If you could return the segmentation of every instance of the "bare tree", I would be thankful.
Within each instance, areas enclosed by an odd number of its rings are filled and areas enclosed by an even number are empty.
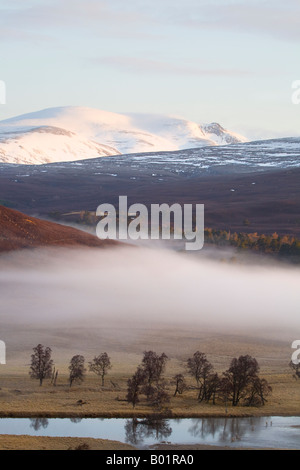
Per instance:
[[[295,363],[291,361],[290,364],[289,364],[293,372],[293,376],[295,379],[299,379],[300,377],[300,362],[297,364],[295,364]]]
[[[73,356],[70,362],[69,369],[70,373],[69,378],[70,387],[72,386],[73,382],[75,382],[82,383],[85,377],[85,374],[86,370],[84,366],[85,360],[83,356],[81,355],[77,355]]]
[[[133,407],[134,409],[136,405],[138,402],[139,404],[139,396],[141,392],[141,388],[145,382],[146,376],[144,369],[140,366],[139,366],[136,371],[134,375],[129,379],[127,383],[128,384],[126,400],[130,403],[132,403]]]
[[[52,372],[51,380],[51,384],[53,384],[55,376],[55,371],[56,371],[55,367],[53,367]]]
[[[30,418],[31,423],[30,426],[31,427],[36,431],[40,430],[42,428],[47,428],[49,424],[49,422],[47,418]]]
[[[210,399],[215,406],[216,401],[216,397],[219,395],[221,385],[220,378],[217,373],[213,373],[208,376],[206,382],[206,392],[205,401],[209,403]]]
[[[148,400],[151,406],[155,408],[160,411],[170,402],[170,398],[168,393],[166,390],[166,383],[162,382],[153,387],[152,388],[152,393],[148,396]]]
[[[272,392],[272,387],[268,383],[266,379],[262,378],[262,379],[256,376],[251,379],[249,386],[249,389],[244,403],[248,406],[264,406],[267,399],[266,397]]]
[[[225,405],[226,414],[227,412],[228,404],[230,400],[231,392],[231,385],[228,379],[223,376],[224,377],[220,378],[219,387],[219,391],[218,395],[223,401]]]
[[[152,385],[153,381],[158,382],[160,379],[165,369],[168,358],[166,354],[162,353],[160,356],[156,353],[152,351],[145,351],[144,356],[142,362],[142,366],[145,372],[147,379],[149,385]]]
[[[39,380],[41,386],[42,386],[43,380],[47,378],[51,378],[53,365],[53,361],[51,357],[52,350],[48,347],[44,347],[43,345],[39,344],[34,348],[33,347],[34,354],[31,355],[31,362],[30,369],[29,373],[31,377]]]
[[[107,375],[109,369],[113,368],[112,367],[109,356],[108,356],[106,352],[105,352],[94,358],[92,362],[89,362],[89,370],[100,376],[102,379],[102,386],[104,386],[104,381],[105,375]]]
[[[193,356],[193,357],[188,359],[187,363],[187,367],[189,372],[195,379],[199,388],[198,399],[200,402],[207,399],[207,382],[208,378],[213,371],[213,367],[211,363],[207,359],[205,354],[201,352],[196,351]]]
[[[157,386],[153,384],[154,385],[150,385],[147,380],[146,382],[147,377],[145,375],[145,381],[141,389],[141,393],[145,395],[146,395],[148,401],[150,401],[151,398],[154,394],[157,388]]]
[[[58,375],[58,370],[54,369],[56,368],[54,367],[52,372],[51,383],[54,386],[56,386]]]
[[[187,384],[186,384],[184,376],[182,374],[178,374],[173,377],[172,385],[173,383],[175,386],[174,398],[177,394],[177,392],[180,396],[187,388]]]
[[[58,369],[55,374],[54,381],[53,382],[53,386],[56,386],[57,382],[58,374]]]
[[[255,358],[248,355],[244,356],[240,356],[237,360],[237,358],[232,359],[229,369],[224,373],[224,377],[223,386],[229,393],[230,399],[231,397],[232,406],[237,406],[242,398],[245,398],[247,394],[249,385],[257,375],[259,368],[258,364]]]

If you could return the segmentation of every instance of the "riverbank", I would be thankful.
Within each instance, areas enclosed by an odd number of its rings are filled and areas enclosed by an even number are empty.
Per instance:
[[[136,448],[128,444],[122,443],[118,441],[113,441],[102,439],[85,438],[63,437],[36,436],[22,435],[18,436],[16,435],[0,435],[0,450],[136,450]]]
[[[83,438],[57,437],[41,436],[30,436],[24,435],[20,436],[0,435],[0,450],[105,450],[127,450],[138,451],[135,447],[116,441],[105,440],[101,439]],[[182,445],[160,444],[161,445],[151,446],[150,450],[158,451],[163,450],[171,451],[176,450],[243,450],[251,450],[248,448],[232,448],[225,446],[196,445]]]
[[[128,380],[136,370],[137,365],[141,363],[143,350],[154,349],[160,353],[164,351],[169,357],[164,377],[170,401],[163,412],[167,417],[178,418],[284,416],[300,416],[300,381],[293,378],[289,363],[291,355],[290,340],[282,341],[270,338],[225,335],[208,332],[165,328],[130,332],[126,329],[105,329],[100,331],[84,330],[68,330],[68,334],[59,330],[46,333],[51,335],[50,340],[45,332],[24,330],[22,337],[9,336],[4,324],[2,328],[3,337],[7,337],[7,364],[0,367],[0,417],[39,418],[141,418],[148,417],[161,411],[151,406],[144,395],[140,395],[140,401],[134,409],[126,400]],[[263,407],[227,406],[220,399],[216,405],[197,402],[198,392],[195,381],[188,373],[186,366],[187,359],[196,350],[204,351],[220,376],[228,367],[232,358],[244,354],[249,354],[257,359],[260,366],[260,377],[265,378],[272,388],[272,393]],[[101,379],[88,371],[83,383],[69,386],[68,363],[71,356],[76,352],[84,354],[87,362],[100,347],[95,345],[101,344],[100,350],[108,350],[113,367],[105,378],[105,386],[101,386]],[[40,388],[38,380],[30,379],[29,374],[30,347],[24,349],[24,341],[30,345],[38,343],[36,337],[45,344],[53,346],[53,354],[58,375],[56,386],[51,385],[50,380],[45,380]],[[184,374],[189,389],[181,395],[174,396],[175,389],[174,376],[179,373]],[[121,342],[127,340],[127,346]]]
[[[20,436],[0,435],[0,450],[104,450],[102,451],[111,450],[127,450],[138,451],[134,446],[117,441],[113,441],[100,439],[84,438],[57,437],[41,436],[30,436],[24,435]],[[160,445],[151,446],[149,450],[157,451],[164,450],[170,451],[185,450],[213,450],[250,450],[250,448],[231,448],[227,446],[195,445],[186,445],[158,444]]]

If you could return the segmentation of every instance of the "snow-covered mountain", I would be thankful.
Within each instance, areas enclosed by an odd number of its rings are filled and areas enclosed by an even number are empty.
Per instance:
[[[83,158],[96,158],[100,156],[106,156],[115,155],[119,153],[116,149],[87,139],[72,132],[64,129],[51,126],[39,126],[31,129],[0,133],[0,162],[20,164],[37,164],[57,162],[81,160]]]
[[[246,138],[225,129],[218,123],[200,125],[196,123],[168,115],[138,114],[120,114],[83,107],[61,107],[48,109],[15,117],[0,122],[0,162],[24,164],[38,164],[63,161],[72,161],[126,153],[169,151],[246,142]]]

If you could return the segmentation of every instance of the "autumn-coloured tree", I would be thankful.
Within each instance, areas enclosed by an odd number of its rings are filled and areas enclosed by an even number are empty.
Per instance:
[[[38,379],[40,383],[41,387],[43,382],[45,378],[51,378],[53,365],[53,360],[51,359],[52,349],[39,344],[33,349],[34,353],[31,356],[31,362],[29,374],[30,374],[31,378]]]

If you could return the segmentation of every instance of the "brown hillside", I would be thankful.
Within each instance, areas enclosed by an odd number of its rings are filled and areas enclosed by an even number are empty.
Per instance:
[[[0,206],[0,252],[44,246],[63,246],[68,247],[72,246],[105,247],[116,245],[117,242],[106,240],[101,240],[94,236],[79,230],[66,226],[46,221],[25,215],[23,213]]]

